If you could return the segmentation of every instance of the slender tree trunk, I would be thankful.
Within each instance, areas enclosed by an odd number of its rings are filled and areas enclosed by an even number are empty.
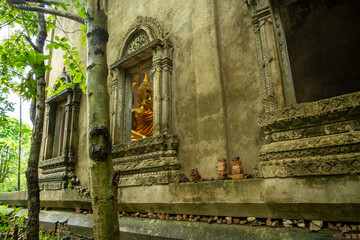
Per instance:
[[[88,53],[87,58],[87,103],[88,125],[88,148],[91,182],[91,189],[94,224],[94,238],[98,240],[111,240],[119,239],[119,228],[117,212],[117,183],[112,181],[114,173],[111,153],[111,142],[109,134],[109,124],[110,120],[109,111],[109,99],[107,87],[107,78],[108,72],[106,52],[106,45],[108,40],[107,23],[107,16],[104,10],[103,1],[99,0],[94,0],[87,3],[87,49]]]
[[[27,183],[28,197],[28,213],[27,236],[27,240],[34,240],[39,239],[39,222],[40,200],[39,192],[38,175],[38,166],[42,136],[44,114],[45,100],[45,76],[37,76],[37,97],[36,116],[31,141],[31,145],[29,157],[28,162],[28,169],[26,172]]]
[[[21,182],[20,178],[21,170],[21,147],[22,135],[21,130],[22,132],[22,100],[20,96],[20,118],[19,129],[20,127],[19,136],[19,144],[18,161],[18,191],[20,191]]]
[[[44,62],[43,62],[37,66],[33,67],[33,72],[36,72],[37,89],[36,110],[35,119],[31,141],[31,145],[28,163],[28,168],[26,172],[28,196],[28,212],[27,235],[28,240],[39,240],[39,222],[40,200],[38,177],[38,167],[42,137],[45,106],[45,71]],[[39,27],[36,43],[36,51],[42,54],[47,35],[45,19],[43,13],[37,12],[37,20]],[[40,68],[44,71],[39,71]]]

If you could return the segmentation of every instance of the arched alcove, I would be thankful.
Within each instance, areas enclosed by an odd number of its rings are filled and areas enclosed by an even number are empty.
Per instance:
[[[110,66],[112,80],[111,101],[111,132],[113,144],[113,156],[115,168],[121,171],[119,186],[161,184],[177,181],[185,176],[179,172],[180,165],[177,159],[178,138],[172,134],[171,94],[172,62],[172,56],[173,48],[171,43],[167,36],[164,36],[159,24],[155,19],[146,17],[137,17],[136,21],[131,27],[123,39],[118,54],[119,59]],[[135,98],[134,81],[139,81],[137,85],[141,84],[141,75],[146,72],[148,74],[153,90],[153,135],[139,140],[131,141],[132,117],[132,110],[136,102]]]
[[[72,79],[73,78],[69,73],[64,71],[59,77],[57,83],[54,84],[53,89],[60,92],[50,97],[46,101],[45,133],[44,140],[44,146],[42,155],[42,159],[39,163],[39,168],[43,169],[42,174],[39,180],[41,189],[50,190],[59,190],[67,187],[67,185],[71,179],[75,178],[75,164],[77,160],[77,150],[78,144],[77,140],[78,128],[78,122],[79,106],[82,92],[78,85],[79,84],[73,84]]]

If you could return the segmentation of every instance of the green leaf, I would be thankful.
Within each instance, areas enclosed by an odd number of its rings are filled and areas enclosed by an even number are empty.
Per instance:
[[[86,14],[85,7],[81,8],[81,9],[78,14],[80,17],[86,18]]]
[[[31,129],[23,128],[21,131],[21,133],[32,133],[32,130]]]
[[[56,29],[56,25],[55,25],[52,23],[47,23],[47,26],[51,29]]]
[[[59,36],[55,36],[55,40],[58,41],[60,40]]]

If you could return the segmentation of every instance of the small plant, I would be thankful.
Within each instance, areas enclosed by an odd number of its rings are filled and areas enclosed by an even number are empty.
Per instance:
[[[48,234],[44,231],[40,231],[39,238],[39,240],[60,240],[64,238],[61,237],[56,235],[52,232],[53,233]]]

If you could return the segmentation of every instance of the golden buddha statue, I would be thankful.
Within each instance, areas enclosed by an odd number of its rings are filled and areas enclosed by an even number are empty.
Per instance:
[[[132,121],[131,140],[135,140],[145,138],[153,135],[153,89],[147,72],[143,73],[144,78],[143,82],[139,87],[137,91],[137,97],[139,108],[132,109]],[[134,87],[137,85],[133,83],[133,93],[134,91]]]

